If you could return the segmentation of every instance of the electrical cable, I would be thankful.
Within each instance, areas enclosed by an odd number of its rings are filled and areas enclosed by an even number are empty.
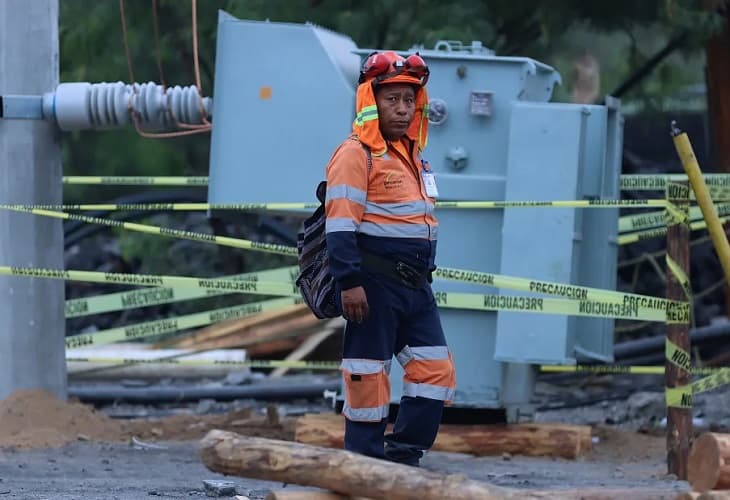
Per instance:
[[[202,100],[202,86],[200,74],[199,58],[198,37],[197,10],[197,0],[191,0],[192,20],[193,52],[195,80],[198,89],[199,101],[198,103],[199,109],[203,123],[209,126],[211,125],[207,119]]]
[[[124,3],[124,0],[119,0],[120,13],[122,33],[127,65],[130,81],[131,82],[135,81],[133,69],[132,62],[129,49],[127,33]]]
[[[202,103],[201,87],[198,81],[198,106],[204,125],[197,125],[183,124],[179,122],[174,115],[172,117],[176,127],[189,130],[176,131],[174,132],[152,133],[143,131],[139,122],[139,112],[133,108],[131,97],[127,104],[127,108],[130,115],[136,131],[140,137],[161,139],[172,138],[192,135],[209,132],[212,127],[210,123],[207,119],[205,110]],[[124,48],[130,81],[132,85],[133,96],[137,96],[132,60],[129,47],[125,13],[124,0],[119,0],[121,22]],[[195,43],[197,44],[197,16],[193,15],[194,27],[194,35]],[[194,58],[197,63],[197,53],[194,53]],[[197,45],[195,49],[197,52]]]
[[[164,87],[166,86],[162,64],[161,54],[161,50],[159,32],[158,9],[158,5],[157,0],[152,0],[152,5],[153,27],[154,37],[156,52],[156,58],[160,80],[160,84]]]

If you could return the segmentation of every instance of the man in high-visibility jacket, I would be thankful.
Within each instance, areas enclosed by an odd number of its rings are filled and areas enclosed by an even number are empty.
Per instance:
[[[347,319],[341,368],[345,390],[344,414],[346,418],[345,449],[366,455],[418,466],[424,451],[431,447],[438,431],[444,404],[454,398],[455,374],[452,356],[447,346],[430,283],[434,264],[438,225],[434,213],[434,199],[438,194],[433,174],[420,153],[426,145],[428,98],[425,86],[429,72],[424,60],[417,54],[405,58],[393,52],[371,53],[362,67],[356,100],[356,116],[353,126],[353,135],[336,149],[327,167],[326,232],[330,271],[334,277],[342,314]],[[404,368],[403,392],[393,432],[385,437],[391,396],[389,374],[393,355]]]

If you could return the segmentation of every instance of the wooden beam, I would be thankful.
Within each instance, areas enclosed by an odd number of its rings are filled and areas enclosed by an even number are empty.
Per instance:
[[[345,321],[341,318],[336,318],[327,322],[323,329],[311,335],[286,357],[285,360],[290,361],[299,361],[303,359],[312,352],[323,342],[337,331],[340,327],[344,326]],[[274,378],[283,376],[290,369],[287,367],[279,367],[270,373],[270,377]]]
[[[538,423],[540,424],[488,425],[441,425],[433,447],[433,451],[461,452],[478,456],[499,455],[506,453],[529,456],[547,456],[574,459],[591,450],[592,446],[591,429],[587,426]],[[308,414],[296,420],[295,441],[303,443],[334,448],[343,448],[344,436],[344,416],[332,413],[324,414]]]
[[[238,342],[243,343],[256,340],[279,336],[284,332],[290,332],[305,328],[310,328],[318,325],[319,321],[308,309],[306,305],[300,304],[276,310],[258,313],[247,317],[216,323],[186,336],[171,340],[169,345],[178,348],[188,348],[203,349],[236,347]]]
[[[666,294],[668,300],[690,302],[686,288],[690,288],[689,279],[689,183],[684,182],[668,183],[666,197],[671,209],[667,211],[668,228],[667,233],[667,247]],[[667,454],[667,470],[682,480],[687,480],[687,466],[692,428],[691,390],[689,390],[689,397],[680,404],[667,407],[667,425],[666,432]],[[684,351],[688,368],[690,363],[689,356],[691,352],[689,324],[675,323],[667,323],[667,337],[668,345],[674,345]],[[665,388],[689,387],[691,381],[691,373],[668,359],[665,362]],[[678,214],[686,215],[686,221],[679,221]]]

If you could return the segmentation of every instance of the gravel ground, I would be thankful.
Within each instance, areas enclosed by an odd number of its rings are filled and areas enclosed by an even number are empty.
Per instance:
[[[182,499],[207,498],[202,481],[214,479],[234,481],[238,495],[247,496],[251,499],[263,499],[268,491],[281,488],[304,489],[293,485],[224,476],[208,471],[197,457],[196,441],[172,442],[155,442],[156,447],[147,449],[129,444],[112,444],[89,442],[77,442],[58,448],[23,451],[0,451],[0,498],[38,500],[104,499],[135,500],[146,498],[163,498]],[[520,457],[476,457],[460,454],[434,452],[427,454],[423,461],[424,468],[437,471],[464,474],[473,478],[512,488],[551,489],[599,487],[652,489],[666,493],[658,498],[674,498],[678,492],[689,490],[687,483],[666,476],[662,455],[651,453],[661,448],[644,443],[639,447],[647,453],[627,459],[612,448],[623,447],[620,439],[614,441],[616,433],[608,433],[609,438],[600,440],[592,454],[580,460],[569,460]],[[644,439],[659,439],[640,436]]]
[[[589,488],[634,489],[627,498],[675,498],[677,494],[689,490],[688,484],[666,473],[664,426],[664,395],[660,388],[661,380],[651,379],[649,384],[632,377],[602,378],[540,382],[536,388],[544,407],[536,416],[536,421],[590,425],[594,439],[593,451],[577,460],[509,456],[483,457],[437,452],[428,453],[422,462],[424,469],[466,475],[472,478],[511,488],[543,490],[556,490],[555,498],[560,498],[558,490]],[[207,470],[197,457],[196,442],[183,434],[166,432],[158,439],[142,436],[147,445],[119,442],[75,441],[59,448],[38,448],[27,450],[0,448],[0,499],[79,499],[208,498],[203,480],[226,480],[235,482],[237,495],[262,500],[271,489],[303,489],[299,486],[233,477],[226,477]],[[726,432],[730,429],[730,389],[722,388],[695,397],[695,434],[707,430]],[[251,402],[214,403],[204,401],[190,407],[187,419],[252,406],[253,418],[266,409]],[[157,414],[177,413],[180,409],[123,405],[105,408],[104,413],[120,416],[152,417]],[[295,404],[277,403],[281,415],[295,415],[328,409],[323,403]],[[653,490],[653,495],[639,495],[639,490]],[[560,403],[564,406],[548,409],[550,402]],[[571,399],[581,404],[563,404]],[[601,397],[610,393],[611,397],[600,401]]]

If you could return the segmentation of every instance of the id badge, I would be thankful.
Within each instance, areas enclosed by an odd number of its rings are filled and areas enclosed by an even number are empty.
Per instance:
[[[423,170],[422,174],[425,190],[428,197],[434,198],[438,198],[438,190],[436,184],[435,177],[432,171],[428,170]]]

